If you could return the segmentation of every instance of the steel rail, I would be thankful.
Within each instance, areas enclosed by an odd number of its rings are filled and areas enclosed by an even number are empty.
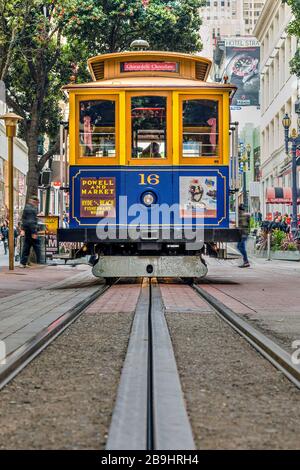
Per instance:
[[[148,347],[147,382],[147,432],[147,442],[146,446],[147,450],[155,450],[155,440],[154,417],[154,403],[153,388],[154,384],[153,357],[153,335],[152,312],[152,280],[150,277],[149,284],[149,292],[148,321]]]
[[[296,387],[300,389],[300,366],[295,365],[292,361],[291,355],[263,333],[258,330],[221,302],[203,289],[197,285],[193,284],[193,289],[213,307],[219,317],[232,327],[237,332],[244,338],[264,357],[286,376]]]
[[[155,279],[144,278],[133,322],[126,356],[123,367],[115,405],[106,446],[106,450],[191,450],[195,448],[192,432],[185,406],[172,345],[165,317],[160,291]]]
[[[106,291],[111,286],[103,285],[96,291],[81,301],[74,307],[66,312],[22,345],[10,354],[7,359],[6,364],[0,366],[0,390],[9,382],[50,344],[61,334],[75,321],[80,317],[86,307],[90,304]]]

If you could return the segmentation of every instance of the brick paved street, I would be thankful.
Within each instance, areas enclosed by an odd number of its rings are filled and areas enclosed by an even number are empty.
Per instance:
[[[229,308],[252,321],[269,335],[274,337],[290,352],[293,340],[300,339],[300,311],[299,304],[300,296],[299,292],[300,280],[300,263],[296,262],[276,261],[269,261],[253,258],[249,269],[239,269],[240,260],[217,260],[208,258],[209,269],[207,278],[202,282],[201,286]]]
[[[125,284],[121,286],[113,286],[98,299],[94,302],[86,309],[86,313],[90,314],[105,313],[134,313],[140,292],[140,285],[135,285]]]

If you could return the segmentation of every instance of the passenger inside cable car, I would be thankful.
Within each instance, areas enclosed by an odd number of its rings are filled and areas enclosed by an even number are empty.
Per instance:
[[[213,100],[193,99],[183,100],[183,156],[186,157],[216,156],[218,153],[218,140],[219,136],[218,129],[218,102]]]
[[[160,145],[156,142],[151,142],[149,146],[142,150],[142,157],[149,158],[161,158],[161,155],[159,151],[160,149]]]
[[[167,98],[163,96],[139,96],[131,98],[131,118],[132,140],[132,158],[166,158],[167,123],[166,119],[167,109]]]
[[[81,151],[80,155],[83,157],[115,157],[115,101],[105,100],[95,100],[91,101],[81,101],[80,116],[80,147]]]

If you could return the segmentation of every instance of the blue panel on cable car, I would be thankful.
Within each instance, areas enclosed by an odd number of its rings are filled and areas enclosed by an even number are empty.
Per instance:
[[[157,205],[173,206],[171,210],[177,212],[175,217],[171,214],[171,224],[184,220],[186,224],[196,220],[196,225],[212,228],[217,227],[226,229],[229,225],[229,203],[228,168],[224,166],[216,167],[164,167],[160,166],[146,167],[84,167],[72,166],[70,170],[70,228],[83,227],[95,227],[99,221],[105,218],[111,225],[126,225],[134,220],[138,214],[138,205],[142,203],[145,194],[152,194]],[[120,211],[121,205],[125,210]]]

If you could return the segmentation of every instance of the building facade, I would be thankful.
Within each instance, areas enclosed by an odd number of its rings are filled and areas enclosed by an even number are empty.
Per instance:
[[[26,144],[21,140],[15,137],[14,142],[14,212],[15,222],[16,224],[19,220],[25,204],[26,190],[26,177],[28,169],[28,153]],[[4,122],[0,120],[0,223],[2,223],[4,219],[8,219],[8,198],[9,194],[8,177],[8,155],[6,131],[5,129]],[[0,100],[0,115],[4,114],[7,110],[5,103]]]
[[[200,11],[202,22],[200,33],[203,44],[202,56],[213,58],[213,52],[217,41],[221,38],[236,36],[251,36],[265,2],[265,0],[207,0]]]
[[[201,8],[200,12],[202,20],[202,25],[200,30],[200,34],[203,44],[202,55],[212,59],[215,46],[217,41],[222,37],[233,36],[233,31],[236,36],[244,35],[245,31],[243,13],[243,0],[207,0],[205,5]]]
[[[261,12],[264,6],[265,0],[243,0],[243,14],[245,29],[245,34],[248,35],[252,35],[255,27],[256,25]]]
[[[295,104],[299,95],[299,81],[296,76],[291,75],[290,68],[290,61],[293,57],[297,48],[297,39],[286,34],[286,29],[293,16],[289,6],[280,0],[267,0],[255,28],[254,33],[261,44],[261,144],[261,176],[262,182],[261,191],[262,207],[264,215],[276,212],[291,212],[291,206],[282,204],[276,205],[268,204],[267,193],[267,187],[291,187],[292,178],[291,171],[291,157],[287,157],[284,146],[284,132],[281,120],[286,112],[292,117],[292,127],[297,127],[297,116],[295,112]]]

